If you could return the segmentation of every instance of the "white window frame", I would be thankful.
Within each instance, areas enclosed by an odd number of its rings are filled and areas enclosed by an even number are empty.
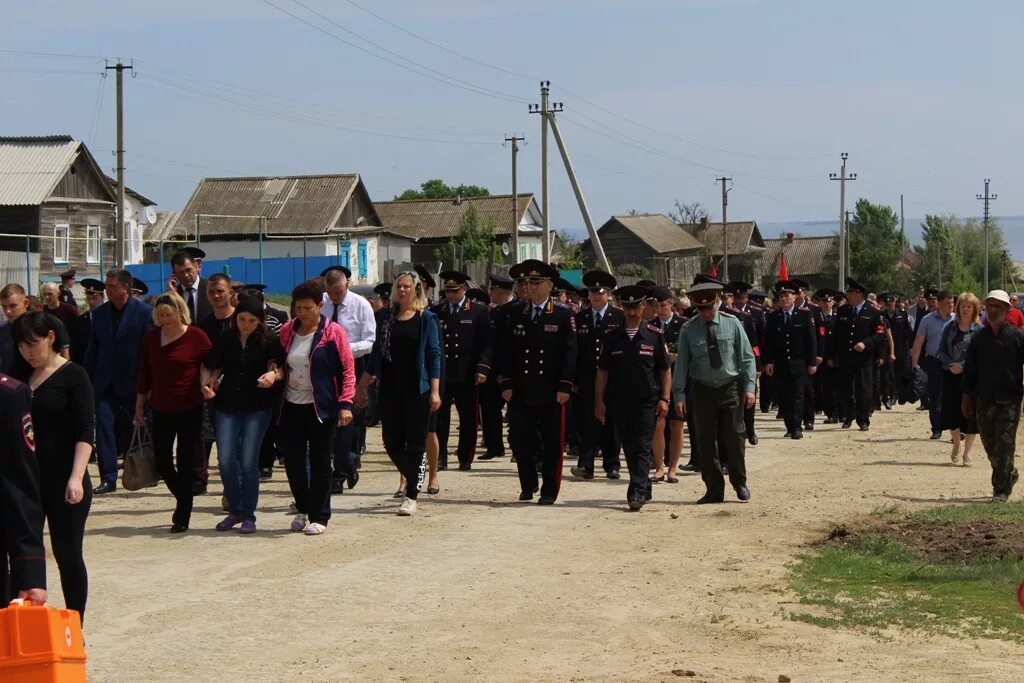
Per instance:
[[[99,263],[100,235],[100,225],[86,225],[86,262],[90,264]]]
[[[53,232],[53,262],[56,264],[65,264],[69,262],[70,250],[70,229],[68,224],[65,223],[61,224],[55,224]],[[63,247],[63,252],[59,251],[59,247]],[[63,235],[59,234],[63,231]]]
[[[539,245],[534,244],[530,244],[529,247],[530,258],[533,259],[537,259],[537,246]]]
[[[521,262],[526,260],[528,251],[526,244],[522,244],[519,248],[520,252],[517,259]]]

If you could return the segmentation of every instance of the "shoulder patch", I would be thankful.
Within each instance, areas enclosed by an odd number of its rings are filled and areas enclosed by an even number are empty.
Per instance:
[[[21,429],[23,438],[27,447],[33,452],[35,452],[35,447],[34,430],[31,415],[26,413],[21,420]]]
[[[727,312],[720,309],[719,312],[720,315],[727,318],[736,319],[736,316],[732,315],[732,314]]]
[[[647,323],[647,328],[649,331],[657,333],[658,335],[662,335],[664,333],[661,328],[651,323]]]

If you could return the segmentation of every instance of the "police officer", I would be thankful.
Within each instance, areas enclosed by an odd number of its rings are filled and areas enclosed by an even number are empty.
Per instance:
[[[77,304],[73,293],[73,289],[75,285],[76,269],[70,269],[60,274],[61,282],[59,289],[59,302],[68,304],[77,308]]]
[[[808,310],[811,314],[816,336],[816,342],[819,355],[816,359],[816,364],[821,364],[824,358],[820,356],[824,349],[826,332],[823,312],[819,306],[810,301],[807,292],[810,287],[808,281],[795,277],[791,280],[799,287],[796,293],[796,307]],[[808,381],[804,383],[805,390],[802,420],[805,431],[810,431],[814,429],[816,405],[815,394],[815,387],[813,381]]]
[[[762,368],[761,347],[764,335],[763,322],[759,322],[759,318],[763,319],[763,312],[756,316],[754,310],[745,310],[741,304],[747,303],[747,295],[752,286],[742,281],[735,281],[723,286],[723,291],[725,295],[723,310],[739,319],[743,325],[754,354],[757,377],[761,375]],[[744,409],[744,418],[747,440],[750,445],[757,445],[759,440],[756,431],[754,406]]]
[[[835,369],[826,363],[820,363],[814,376],[816,409],[821,411],[825,417],[824,424],[837,424],[839,421],[837,417],[835,383]],[[815,302],[821,309],[825,328],[824,346],[818,348],[819,356],[823,355],[830,342],[833,332],[835,315],[834,310],[837,299],[842,294],[831,289],[823,288],[815,292],[813,298]]]
[[[910,368],[910,351],[913,344],[914,336],[913,327],[907,312],[897,306],[896,295],[890,292],[882,296],[884,307],[882,315],[887,323],[892,340],[892,353],[888,361],[887,380],[890,384],[887,390],[883,392],[883,399],[889,399],[885,406],[890,409],[894,403],[899,402],[902,387],[907,380]]]
[[[84,278],[81,283],[85,292],[88,309],[85,313],[76,317],[72,320],[68,330],[71,342],[70,352],[72,361],[80,365],[83,363],[85,356],[91,331],[93,310],[104,303],[105,284],[101,281],[91,278]]]
[[[445,366],[445,378],[437,427],[439,450],[439,467],[447,467],[451,409],[454,403],[459,416],[459,434],[457,452],[460,470],[470,470],[475,456],[477,436],[477,387],[485,382],[491,370],[491,346],[490,323],[486,306],[470,300],[467,294],[469,276],[460,272],[451,270],[439,273],[445,292],[446,300],[435,305],[433,310],[438,317],[444,334]]]
[[[804,413],[805,385],[817,371],[817,333],[810,310],[796,308],[795,295],[799,287],[793,281],[778,281],[774,287],[779,299],[780,307],[767,316],[765,343],[762,349],[765,373],[773,377],[786,427],[785,436],[797,439],[803,438],[802,419]]]
[[[643,310],[650,293],[647,289],[633,285],[619,288],[614,292],[623,307],[624,322],[621,326],[606,332],[602,344],[596,377],[593,408],[597,421],[601,424],[613,422],[622,442],[630,478],[627,494],[629,510],[638,511],[651,497],[652,484],[649,475],[652,463],[652,438],[657,420],[666,416],[669,407],[671,380],[667,350],[661,328],[643,320]]]
[[[699,444],[699,464],[707,492],[697,502],[701,504],[724,502],[724,482],[721,460],[727,461],[729,479],[741,501],[750,500],[750,493],[746,483],[743,409],[755,403],[755,368],[753,352],[742,326],[734,316],[719,310],[721,285],[710,282],[693,286],[688,293],[699,315],[681,329],[672,393],[677,402],[675,408],[682,417],[691,409],[694,415],[694,438]],[[691,393],[685,394],[687,384]]]
[[[855,419],[861,432],[869,429],[873,388],[874,362],[879,348],[885,341],[885,329],[880,313],[866,302],[868,289],[852,278],[846,280],[846,294],[848,302],[839,308],[836,314],[831,342],[826,352],[829,365],[836,368],[836,381],[838,412],[842,420],[842,428],[849,428]]]
[[[602,423],[597,420],[594,409],[597,369],[603,341],[607,335],[621,328],[625,321],[623,311],[612,306],[609,301],[617,282],[613,275],[600,270],[592,270],[583,275],[582,280],[588,291],[589,308],[576,314],[575,325],[578,337],[577,371],[576,375],[577,391],[572,400],[576,415],[575,426],[579,441],[579,456],[577,466],[572,468],[572,475],[586,479],[593,479],[596,452],[601,449],[603,470],[608,479],[620,479],[619,441],[616,435],[616,424],[611,419]]]
[[[485,384],[480,387],[480,408],[482,436],[485,452],[478,460],[489,460],[505,456],[505,445],[503,435],[503,409],[505,405],[498,382],[498,373],[493,367]],[[509,302],[513,293],[514,280],[493,272],[490,276],[490,291],[491,305],[488,311],[488,319],[492,344],[492,365],[496,365],[504,332],[505,304]]]
[[[34,432],[30,413],[31,393],[28,386],[7,375],[0,374],[0,540],[0,587],[3,604],[15,598],[27,599],[41,606],[47,601],[45,558],[43,542],[44,519],[40,497],[37,466],[34,450]]]
[[[526,301],[516,303],[508,318],[506,335],[501,346],[500,381],[504,400],[509,403],[510,441],[517,465],[521,489],[519,500],[530,501],[537,489],[537,469],[533,455],[539,449],[543,478],[539,503],[549,505],[555,502],[560,489],[563,451],[562,434],[565,418],[565,405],[573,389],[576,373],[577,342],[574,317],[569,309],[554,305],[550,295],[553,281],[559,274],[554,267],[535,259],[528,259],[510,269],[510,276],[527,278],[529,296]]]

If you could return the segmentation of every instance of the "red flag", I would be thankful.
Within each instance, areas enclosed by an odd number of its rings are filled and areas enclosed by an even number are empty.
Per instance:
[[[709,270],[709,275],[714,278],[718,277],[717,269],[714,263],[712,263]]]
[[[781,255],[779,273],[779,280],[788,280],[789,276],[784,253]]]

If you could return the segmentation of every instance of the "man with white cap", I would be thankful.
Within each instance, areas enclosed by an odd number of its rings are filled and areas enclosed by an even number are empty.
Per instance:
[[[1024,397],[1024,332],[1006,321],[1011,305],[1009,296],[1004,290],[992,290],[983,301],[989,325],[973,335],[964,359],[962,410],[965,416],[976,415],[980,436],[992,467],[993,502],[1006,502],[1019,476],[1014,462],[1016,434],[1021,412],[1021,402]]]

